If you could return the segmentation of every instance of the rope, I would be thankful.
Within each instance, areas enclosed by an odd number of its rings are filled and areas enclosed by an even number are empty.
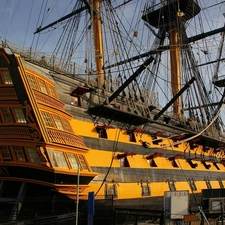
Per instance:
[[[224,104],[219,110],[216,115],[210,123],[199,133],[189,138],[176,142],[166,145],[162,145],[160,146],[166,147],[170,147],[172,146],[181,144],[181,143],[189,141],[199,136],[203,133],[213,124],[220,114],[221,111],[224,106]]]

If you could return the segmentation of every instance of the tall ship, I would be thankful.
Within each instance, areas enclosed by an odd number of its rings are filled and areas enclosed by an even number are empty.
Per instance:
[[[76,219],[86,212],[92,197],[95,210],[94,217],[99,218],[95,224],[101,224],[101,219],[106,215],[110,216],[113,209],[138,209],[164,210],[165,193],[188,193],[188,213],[196,213],[203,202],[202,193],[204,189],[211,197],[225,198],[225,132],[224,128],[225,74],[224,60],[225,2],[221,0],[214,1],[194,0],[78,0],[74,1],[59,1],[59,6],[53,1],[31,1],[25,5],[11,5],[9,1],[5,1],[5,9],[0,21],[1,32],[0,65],[0,223],[29,220],[46,216],[76,212]]]

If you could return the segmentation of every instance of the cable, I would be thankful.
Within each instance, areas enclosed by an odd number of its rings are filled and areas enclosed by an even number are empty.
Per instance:
[[[175,145],[179,145],[180,144],[191,140],[199,136],[204,132],[213,124],[220,114],[221,111],[224,106],[223,104],[220,109],[218,111],[216,115],[213,119],[202,131],[195,135],[189,138],[185,139],[181,141],[176,142],[166,145],[162,145],[160,146],[166,147],[170,147]]]
[[[105,182],[108,175],[112,167],[112,164],[117,150],[118,140],[120,135],[121,129],[119,129],[119,133],[118,133],[115,141],[114,142],[113,149],[113,153],[109,167],[106,174],[105,175],[105,176],[99,188],[95,194],[95,196],[96,196],[102,187]]]
[[[100,186],[96,192],[94,196],[96,196],[97,195],[104,184],[109,173],[112,167],[112,164],[114,159],[115,153],[116,155],[118,141],[120,134],[122,127],[123,129],[124,123],[123,125],[119,130],[118,128],[119,132],[120,133],[116,134],[117,136],[114,142],[113,149],[113,153],[111,161],[108,169],[103,180],[102,181],[101,185]],[[87,205],[86,203],[82,208],[79,209],[81,209],[85,208]]]

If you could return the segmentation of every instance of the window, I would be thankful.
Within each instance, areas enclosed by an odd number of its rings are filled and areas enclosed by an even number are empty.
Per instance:
[[[47,94],[47,90],[45,84],[45,82],[43,80],[39,79],[38,79],[40,87],[41,92],[45,93],[46,94]]]
[[[157,165],[154,159],[149,159],[147,160],[151,167],[157,167]]]
[[[187,160],[187,161],[191,167],[195,169],[196,168],[198,167],[198,163],[193,163],[192,160]]]
[[[107,133],[105,128],[103,128],[97,127],[96,130],[97,128],[98,137],[101,138],[107,138]]]
[[[217,170],[221,170],[220,169],[215,161],[214,163],[213,161],[213,164],[216,168]]]
[[[48,84],[48,88],[49,94],[50,96],[56,98],[56,94],[54,88],[55,87],[53,87],[49,85]]]
[[[68,166],[65,158],[63,152],[55,151],[54,152],[58,166],[61,167],[68,168]]]
[[[210,189],[212,189],[212,187],[209,179],[207,178],[203,179],[205,180],[207,188]]]
[[[21,146],[12,146],[13,152],[15,156],[15,158],[17,161],[21,161],[26,162],[26,160],[23,149]]]
[[[78,162],[75,155],[71,153],[67,153],[67,156],[70,163],[72,169],[78,169]]]
[[[131,131],[127,131],[129,141],[132,142],[136,142],[135,133]]]
[[[117,198],[118,196],[117,185],[115,184],[111,185],[105,184],[105,198],[110,198],[108,199]]]
[[[177,154],[173,156],[168,158],[171,163],[172,166],[176,168],[180,167],[179,166],[179,161],[176,160],[183,158],[184,158],[184,154]]]
[[[4,120],[6,123],[10,123],[14,122],[12,114],[10,108],[2,108],[2,112]]]
[[[51,113],[43,112],[42,111],[42,115],[45,122],[45,125],[49,127],[53,127],[58,129],[61,130],[65,130],[69,132],[72,132],[72,129],[69,122],[68,121],[64,119],[59,117],[60,116],[49,114]]]
[[[81,105],[81,101],[79,96],[72,96],[71,99],[71,105],[78,106],[80,107]]]
[[[53,119],[55,123],[57,128],[61,130],[65,130],[64,129],[59,117],[55,115],[53,115]]]
[[[51,119],[49,113],[45,112],[42,112],[42,115],[45,122],[46,126],[50,127],[54,127]]]
[[[197,187],[195,183],[195,181],[192,177],[191,179],[188,179],[188,183],[192,191],[197,191]]]
[[[178,168],[179,167],[175,159],[171,160],[170,161],[172,166],[176,168]]]
[[[65,131],[72,132],[72,129],[70,124],[69,121],[68,121],[64,119],[62,119],[63,126]]]
[[[54,154],[53,150],[48,150],[49,156],[51,160],[53,167],[58,167],[58,165]]]
[[[26,123],[26,121],[22,108],[14,108],[14,110],[16,118],[16,122],[19,123]]]
[[[176,191],[175,181],[173,181],[167,180],[170,191]]]
[[[206,169],[210,169],[211,165],[206,163],[205,161],[202,161],[202,163]]]
[[[12,161],[12,156],[11,158],[10,150],[8,146],[0,146],[0,152],[2,156],[3,161]]]
[[[150,194],[150,189],[149,184],[147,181],[146,185],[142,183],[143,184],[141,184],[142,196],[150,196],[151,192]]]
[[[221,178],[219,176],[217,179],[219,183],[220,187],[220,188],[224,188],[224,186]]]
[[[37,89],[38,91],[38,87],[34,76],[29,74],[27,74],[30,86],[34,89]]]
[[[68,168],[68,166],[65,158],[63,152],[55,151],[50,149],[48,150],[49,154],[49,155],[53,164],[53,166],[58,167]]]
[[[123,157],[119,159],[120,165],[120,167],[130,167],[127,157]]]
[[[40,159],[35,149],[31,147],[28,147],[27,149],[29,157],[30,157],[31,162],[38,163],[40,162]]]
[[[88,167],[86,163],[85,159],[83,155],[78,155],[77,154],[80,165],[80,169],[83,170],[88,170]]]
[[[1,70],[2,76],[3,76],[4,84],[13,84],[11,77],[11,76],[8,70]]]

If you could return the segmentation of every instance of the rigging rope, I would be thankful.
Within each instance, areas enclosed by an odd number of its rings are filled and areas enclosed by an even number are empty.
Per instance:
[[[32,15],[34,5],[34,1],[32,1],[31,8],[30,10],[28,22],[25,34],[25,38],[24,41],[23,46],[25,46],[26,40],[26,38],[28,34],[28,30],[30,22],[32,19],[31,17]]]
[[[218,111],[216,115],[213,119],[202,131],[195,135],[189,138],[185,139],[181,141],[176,142],[166,145],[162,145],[160,146],[166,147],[170,147],[176,145],[178,145],[182,143],[187,142],[199,136],[203,133],[213,124],[220,114],[220,111],[221,113],[223,106],[224,108],[224,104]]]

